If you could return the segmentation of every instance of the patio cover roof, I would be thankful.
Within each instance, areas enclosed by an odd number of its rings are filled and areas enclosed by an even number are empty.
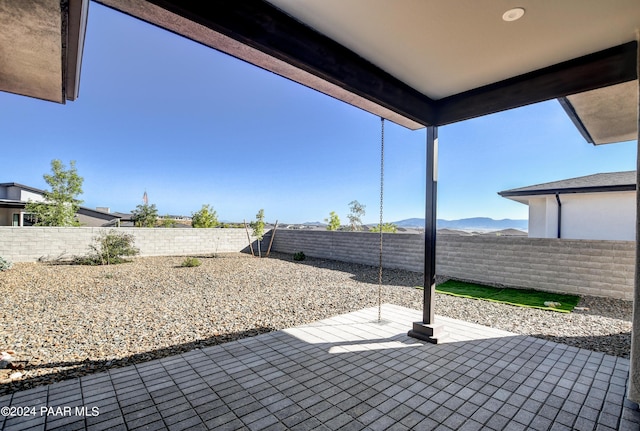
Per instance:
[[[386,0],[262,0],[201,2],[194,0],[97,0],[98,2],[244,60],[413,129],[434,125],[442,125],[549,99],[559,98],[587,140],[598,144],[636,138],[637,84],[617,85],[636,81],[637,29],[640,25],[640,3],[635,0],[604,2],[597,0],[564,0],[560,2],[541,2],[533,0],[480,2],[473,0],[440,1],[408,0],[393,3]],[[77,98],[88,0],[28,0],[0,3],[0,90],[63,103]],[[524,9],[526,14],[515,22],[503,22],[502,14],[515,5]]]
[[[195,1],[161,0],[97,0],[101,3],[242,59],[410,128],[447,124],[544,100],[568,97],[563,103],[587,139],[595,143],[612,142],[633,139],[637,130],[637,84],[603,90],[595,95],[591,91],[636,80],[637,29],[640,25],[640,3],[635,0],[619,0],[613,3],[594,0],[564,0],[560,2],[538,2],[534,0],[481,2],[470,0],[448,2],[413,0],[392,3],[385,0],[296,0],[244,1],[222,0],[212,4]],[[514,22],[504,22],[501,15],[514,6],[523,8],[526,15]],[[602,119],[615,119],[615,127],[602,127]]]
[[[78,96],[80,73],[89,0],[20,0],[20,1],[0,1],[0,91],[4,91],[61,103],[67,100],[75,100]]]

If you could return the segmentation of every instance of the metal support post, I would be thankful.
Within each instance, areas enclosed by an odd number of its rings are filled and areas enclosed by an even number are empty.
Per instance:
[[[435,282],[436,272],[436,230],[437,208],[437,185],[438,147],[437,126],[427,126],[426,189],[425,222],[425,244],[424,277],[423,316],[422,322],[413,322],[413,329],[409,331],[408,336],[435,343],[446,335],[443,331],[441,325],[435,325],[434,318]]]

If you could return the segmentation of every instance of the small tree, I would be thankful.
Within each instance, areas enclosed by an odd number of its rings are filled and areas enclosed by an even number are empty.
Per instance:
[[[337,231],[340,227],[340,223],[341,223],[338,215],[333,211],[332,211],[329,218],[324,220],[328,223],[327,230],[330,231]]]
[[[191,222],[193,228],[213,228],[219,226],[219,222],[217,216],[217,212],[208,204],[203,204],[200,210],[192,214],[192,224]]]
[[[75,161],[71,161],[69,169],[66,169],[63,163],[57,159],[51,160],[51,168],[52,174],[48,174],[42,175],[51,189],[44,192],[44,202],[28,202],[25,207],[25,211],[32,214],[35,220],[35,225],[40,226],[79,226],[80,224],[76,218],[76,214],[82,201],[76,197],[83,193],[82,188],[83,178],[78,175],[75,165]]]
[[[150,204],[145,203],[137,206],[135,210],[132,211],[132,218],[135,227],[154,227],[158,219],[158,212],[155,204],[148,205]]]
[[[256,216],[256,221],[250,223],[251,227],[253,228],[253,232],[254,236],[258,239],[258,253],[261,258],[261,254],[260,243],[264,236],[264,229],[265,225],[264,218],[264,210],[260,209]]]
[[[360,204],[357,200],[355,200],[349,203],[350,212],[348,216],[350,228],[351,231],[358,231],[362,230],[362,218],[365,214],[365,205]]]
[[[397,233],[397,225],[396,225],[392,223],[384,223],[382,226],[382,232],[385,233]],[[380,226],[379,224],[370,228],[370,232],[380,232]]]

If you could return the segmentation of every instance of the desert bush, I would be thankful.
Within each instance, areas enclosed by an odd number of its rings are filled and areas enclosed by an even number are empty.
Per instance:
[[[122,232],[108,231],[110,232],[103,232],[94,239],[94,244],[90,245],[91,252],[85,256],[76,257],[74,260],[76,264],[95,265],[105,265],[122,263],[126,261],[125,257],[138,255],[140,250],[133,246],[135,240],[133,235]]]
[[[306,259],[306,255],[301,251],[297,252],[293,255],[294,262],[295,261],[302,261]]]
[[[385,233],[397,233],[398,230],[396,225],[392,223],[386,223],[382,224],[382,232]],[[373,226],[369,229],[369,232],[373,232],[378,233],[380,232],[380,224]]]
[[[201,261],[198,259],[194,257],[188,257],[182,262],[181,267],[197,267],[201,265]]]
[[[12,266],[13,265],[11,261],[0,256],[0,272],[3,271],[9,270]]]

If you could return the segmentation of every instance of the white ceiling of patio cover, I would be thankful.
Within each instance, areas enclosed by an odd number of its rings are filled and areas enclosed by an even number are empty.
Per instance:
[[[640,0],[617,0],[613,2],[598,0],[569,0],[553,1],[527,0],[515,2],[511,0],[395,0],[267,0],[272,4],[300,21],[335,40],[429,97],[438,99],[469,90],[635,40],[636,30],[640,25]],[[526,12],[524,17],[514,22],[502,21],[503,12],[514,7],[523,7]]]

